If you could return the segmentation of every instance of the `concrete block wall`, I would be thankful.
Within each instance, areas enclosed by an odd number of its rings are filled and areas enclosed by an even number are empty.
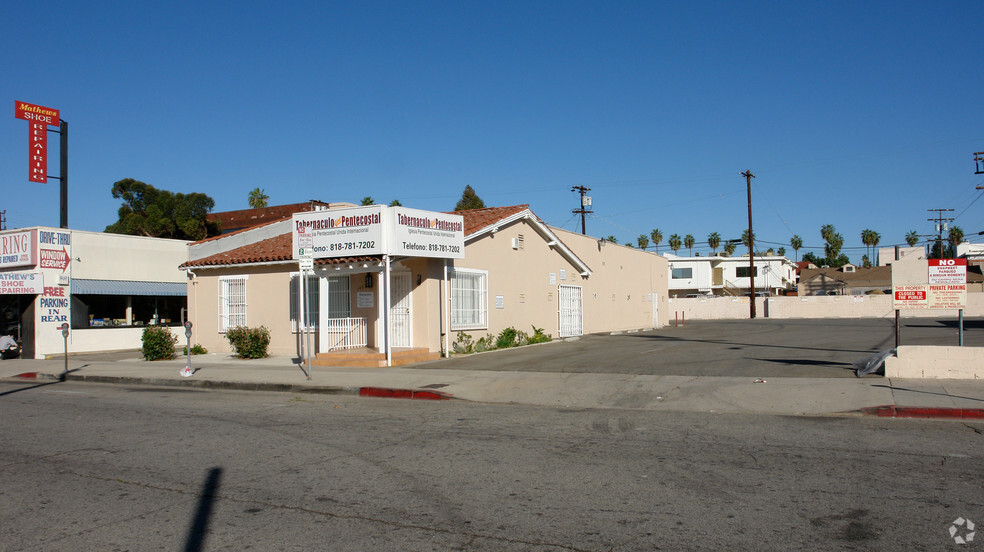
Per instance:
[[[864,295],[860,296],[801,296],[756,298],[756,313],[758,317],[784,319],[807,318],[893,318],[895,312],[892,306],[892,298],[888,295]],[[717,297],[713,298],[674,298],[668,300],[668,315],[671,322],[677,317],[695,320],[747,319],[749,314],[749,297]],[[957,318],[958,311],[920,310],[906,310],[901,312],[903,318],[929,317],[934,318]],[[984,316],[984,293],[969,293],[965,316]]]
[[[885,371],[886,377],[905,378],[966,379],[984,379],[984,348],[978,347],[916,346],[899,346],[896,357],[886,358]]]

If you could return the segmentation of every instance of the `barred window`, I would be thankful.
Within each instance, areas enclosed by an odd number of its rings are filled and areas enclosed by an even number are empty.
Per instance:
[[[247,276],[219,277],[219,331],[224,332],[231,328],[247,325],[247,317],[246,286]]]
[[[451,273],[451,330],[479,329],[488,327],[488,298],[487,283],[488,275],[487,271],[460,269],[454,269]]]

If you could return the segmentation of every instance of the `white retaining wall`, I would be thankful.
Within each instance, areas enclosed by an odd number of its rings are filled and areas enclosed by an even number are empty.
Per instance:
[[[792,319],[797,318],[895,318],[891,295],[863,295],[859,296],[806,296],[760,297],[756,299],[756,314],[758,318]],[[713,298],[680,298],[668,299],[668,312],[671,323],[678,317],[693,320],[747,319],[749,315],[749,297],[717,297]],[[903,318],[918,317],[957,318],[958,310],[925,310],[913,309],[900,311]],[[984,316],[984,293],[967,293],[968,302],[964,316]]]

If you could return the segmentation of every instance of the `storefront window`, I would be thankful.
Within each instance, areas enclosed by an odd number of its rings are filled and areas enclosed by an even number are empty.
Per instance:
[[[72,298],[72,327],[76,329],[92,328],[158,325],[178,326],[182,324],[182,312],[187,302],[185,297],[177,296],[135,296],[74,294]]]

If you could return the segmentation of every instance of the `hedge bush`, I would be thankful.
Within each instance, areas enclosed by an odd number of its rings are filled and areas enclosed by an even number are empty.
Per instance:
[[[172,333],[169,328],[162,326],[147,326],[143,329],[142,336],[142,354],[147,361],[174,359],[175,355],[175,346],[177,342],[177,336]]]
[[[232,346],[238,357],[248,359],[263,358],[267,356],[267,351],[271,338],[269,330],[264,326],[257,328],[249,328],[244,326],[240,326],[227,330],[226,337]]]

